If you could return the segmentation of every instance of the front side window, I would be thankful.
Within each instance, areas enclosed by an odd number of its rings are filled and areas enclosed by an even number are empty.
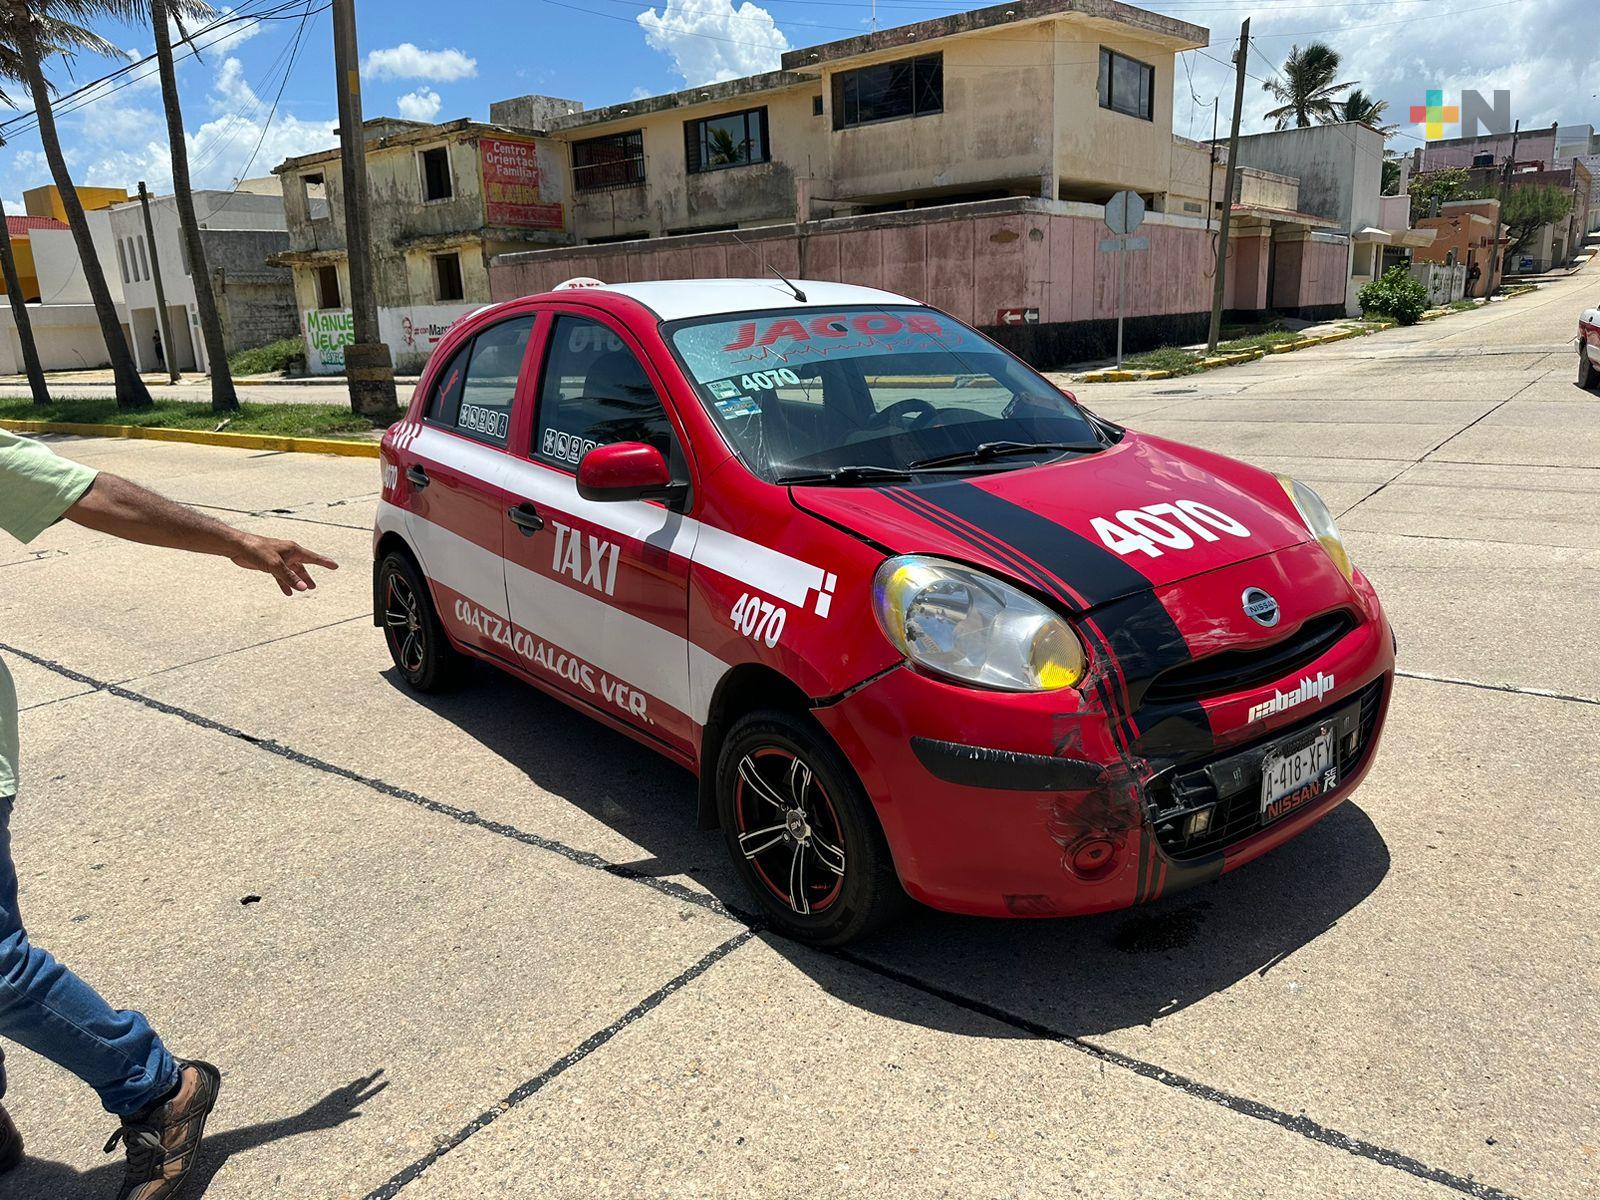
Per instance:
[[[907,472],[930,460],[975,453],[981,469],[1026,465],[1058,451],[1043,450],[1011,456],[1017,444],[1098,445],[1095,427],[1073,401],[1012,355],[950,317],[923,307],[776,310],[675,322],[665,329],[702,404],[749,469],[770,482],[857,466]],[[988,443],[1011,444],[1003,458],[977,448]]]
[[[1099,84],[1099,103],[1101,107],[1147,120],[1153,119],[1155,70],[1152,66],[1102,47],[1100,51]]]
[[[510,319],[488,328],[456,352],[436,378],[427,411],[429,420],[479,440],[505,447],[517,384],[533,324],[532,315]]]
[[[691,174],[770,161],[767,131],[767,108],[755,109],[685,122],[686,158],[687,171]]]
[[[318,267],[316,272],[318,304],[321,309],[334,309],[342,307],[342,297],[337,266],[332,264],[325,264]]]
[[[834,100],[834,129],[842,129],[889,119],[935,114],[943,111],[942,54],[930,54],[838,73],[833,78]]]
[[[672,434],[669,418],[641,363],[615,332],[595,320],[562,314],[555,319],[550,335],[540,393],[534,449],[537,458],[573,471],[587,449],[615,442],[646,442],[672,460]]]
[[[590,191],[631,186],[642,184],[645,178],[642,131],[635,130],[573,142],[571,148],[574,191]]]

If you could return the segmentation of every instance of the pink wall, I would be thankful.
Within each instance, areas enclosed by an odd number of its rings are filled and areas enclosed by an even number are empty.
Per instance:
[[[1268,259],[1269,239],[1253,235],[1230,238],[1230,256],[1227,266],[1225,308],[1232,311],[1257,311],[1267,306]]]
[[[819,222],[797,237],[792,226],[740,232],[748,247],[718,233],[604,246],[552,250],[490,265],[491,295],[497,300],[543,291],[568,278],[588,275],[614,283],[676,278],[764,276],[761,259],[791,277],[841,281],[882,288],[940,307],[973,325],[995,325],[1000,308],[1037,307],[1042,323],[1074,322],[1116,316],[1116,256],[1098,252],[1098,241],[1111,235],[1099,218],[1046,211],[1040,202],[1022,201],[1023,211],[994,213],[994,205],[972,206],[983,211],[895,214]],[[1126,316],[1154,316],[1207,311],[1210,304],[1209,238],[1204,227],[1150,222],[1137,232],[1150,240],[1150,250],[1127,254]]]

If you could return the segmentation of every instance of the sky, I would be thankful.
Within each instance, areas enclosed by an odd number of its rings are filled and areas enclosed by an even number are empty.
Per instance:
[[[872,0],[660,0],[651,8],[635,0],[527,0],[515,6],[462,0],[442,7],[433,0],[356,0],[365,116],[396,115],[419,120],[486,119],[490,101],[534,92],[573,99],[592,107],[776,68],[783,50],[854,35],[872,29]],[[1210,47],[1179,56],[1173,132],[1208,138],[1219,96],[1224,133],[1232,99],[1232,55],[1242,18],[1253,18],[1243,129],[1257,132],[1272,101],[1263,86],[1295,45],[1321,39],[1342,55],[1343,77],[1390,104],[1386,120],[1400,125],[1389,149],[1408,151],[1422,140],[1408,110],[1432,87],[1456,104],[1463,89],[1510,90],[1513,116],[1526,128],[1561,123],[1600,125],[1600,47],[1591,0],[1171,0],[1141,5],[1210,29]],[[231,18],[198,38],[202,54],[179,62],[179,83],[194,186],[230,188],[238,178],[264,175],[286,157],[333,146],[336,128],[330,16],[319,0],[235,0]],[[67,158],[78,184],[170,189],[166,128],[153,63],[76,100],[58,119]],[[0,200],[15,214],[24,189],[51,181],[36,132],[25,119],[0,128]],[[878,29],[976,7],[953,0],[876,0]],[[54,60],[49,71],[64,93],[123,65],[107,58]],[[95,29],[137,59],[154,48],[150,28],[105,22]],[[0,80],[17,109],[0,106],[0,124],[27,113],[26,88]],[[263,21],[249,18],[282,7],[284,11]]]

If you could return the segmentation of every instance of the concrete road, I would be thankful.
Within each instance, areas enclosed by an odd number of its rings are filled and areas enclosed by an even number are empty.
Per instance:
[[[25,781],[14,836],[32,933],[122,1003],[146,1009],[179,1052],[214,1058],[227,1076],[201,1181],[206,1197],[820,1196],[1577,1198],[1600,1196],[1600,881],[1593,852],[1600,731],[1600,400],[1572,386],[1574,316],[1600,298],[1597,272],[1477,314],[1163,384],[1085,387],[1085,400],[1110,416],[1301,475],[1327,495],[1398,625],[1402,675],[1379,764],[1354,800],[1291,846],[1213,885],[1135,912],[1052,923],[995,923],[928,914],[846,956],[821,955],[749,930],[718,836],[694,830],[691,780],[646,752],[485,669],[458,695],[422,702],[400,690],[365,612],[375,463],[156,444],[61,439],[63,451],[332,553],[348,564],[311,597],[290,601],[225,564],[130,548],[69,526],[0,553],[0,642],[22,691]],[[35,1200],[109,1194],[117,1169],[97,1152],[110,1124],[81,1085],[26,1052],[8,1049],[12,1108],[33,1156],[0,1193]]]

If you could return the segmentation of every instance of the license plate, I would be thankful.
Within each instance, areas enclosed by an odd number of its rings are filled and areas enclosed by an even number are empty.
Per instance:
[[[1338,771],[1332,727],[1322,727],[1310,742],[1290,751],[1279,750],[1267,753],[1262,762],[1261,819],[1263,824],[1272,822],[1332,791],[1338,784]]]

